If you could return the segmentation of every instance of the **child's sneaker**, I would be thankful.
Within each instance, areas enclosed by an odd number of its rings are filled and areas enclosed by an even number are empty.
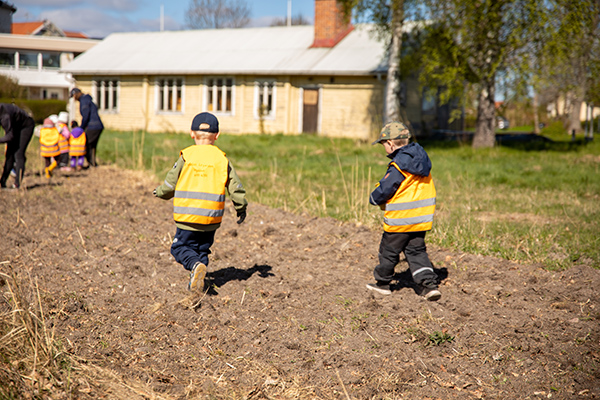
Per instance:
[[[419,294],[429,301],[438,301],[441,297],[441,293],[438,289],[438,285],[435,283],[425,282],[418,285],[419,289]]]
[[[188,285],[188,291],[195,291],[197,290],[202,291],[204,287],[204,281],[207,269],[205,265],[198,261],[194,266],[190,274],[190,279]]]
[[[378,282],[376,283],[370,283],[366,285],[367,289],[375,291],[381,294],[387,295],[391,295],[391,291],[389,283],[385,284]]]

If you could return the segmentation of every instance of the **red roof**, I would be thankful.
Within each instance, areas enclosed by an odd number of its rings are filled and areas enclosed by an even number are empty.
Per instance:
[[[12,34],[27,35],[32,35],[37,33],[37,31],[43,27],[46,21],[36,21],[34,22],[26,22],[12,23]],[[69,31],[63,31],[66,37],[73,38],[80,38],[89,39],[89,37],[81,32]]]
[[[34,33],[38,29],[44,25],[44,21],[37,21],[35,22],[30,22],[12,23],[12,34],[30,35]]]
[[[89,37],[83,33],[82,32],[66,31],[62,31],[65,33],[66,37],[73,38],[78,38],[89,39]]]

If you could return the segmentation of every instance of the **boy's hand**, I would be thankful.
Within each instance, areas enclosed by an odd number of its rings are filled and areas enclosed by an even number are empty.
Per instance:
[[[245,210],[243,211],[238,211],[237,213],[238,221],[237,219],[237,224],[242,224],[244,221],[247,215]]]

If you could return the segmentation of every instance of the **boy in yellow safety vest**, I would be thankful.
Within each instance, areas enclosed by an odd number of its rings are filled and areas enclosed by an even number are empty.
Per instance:
[[[203,290],[210,248],[214,241],[215,233],[221,223],[224,212],[225,200],[225,191],[229,194],[237,214],[237,223],[241,224],[246,218],[247,201],[245,197],[245,190],[232,165],[222,151],[214,145],[220,134],[218,120],[214,115],[204,112],[195,116],[192,122],[190,134],[196,144],[181,150],[178,160],[167,174],[165,181],[153,191],[153,195],[163,199],[173,199],[174,218],[177,229],[171,248],[171,253],[177,262],[190,272],[188,287],[190,291]]]
[[[50,117],[44,119],[43,125],[40,131],[40,149],[41,155],[44,159],[45,163],[45,168],[44,170],[46,178],[51,178],[53,170],[57,165],[57,159],[60,154],[59,141],[60,134],[54,123]]]
[[[379,182],[370,196],[370,204],[379,205],[384,211],[384,230],[379,249],[379,263],[374,270],[375,283],[367,283],[367,288],[382,294],[391,294],[390,284],[393,278],[395,267],[399,262],[399,253],[404,253],[419,294],[431,301],[439,300],[442,296],[438,289],[438,277],[434,270],[426,251],[425,238],[426,231],[431,231],[436,198],[436,192],[431,173],[431,162],[425,150],[418,143],[409,143],[411,135],[409,129],[401,122],[392,122],[383,127],[378,139],[373,144],[381,143],[391,161],[385,175]]]

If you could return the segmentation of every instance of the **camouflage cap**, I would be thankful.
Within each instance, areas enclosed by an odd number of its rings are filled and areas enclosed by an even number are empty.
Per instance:
[[[394,121],[385,125],[382,129],[380,135],[378,139],[371,144],[374,145],[384,140],[401,139],[407,139],[411,137],[410,131],[404,123],[398,121]]]

